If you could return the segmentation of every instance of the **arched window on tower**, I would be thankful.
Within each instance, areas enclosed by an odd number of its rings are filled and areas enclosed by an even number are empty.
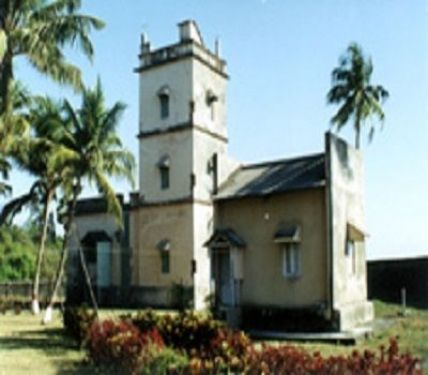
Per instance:
[[[166,238],[158,242],[157,247],[160,252],[161,262],[161,271],[164,275],[170,273],[170,256],[171,244],[170,240]]]
[[[160,109],[160,117],[161,119],[165,119],[169,117],[170,109],[170,90],[168,86],[164,85],[158,90],[158,94]]]
[[[206,94],[206,101],[207,105],[210,109],[210,114],[212,122],[213,121],[215,120],[215,102],[219,101],[218,100],[218,97],[213,91],[209,89]]]
[[[163,191],[164,190],[168,189],[170,185],[170,157],[167,155],[163,155],[160,159],[157,164],[158,169],[159,167],[160,177],[160,187]]]

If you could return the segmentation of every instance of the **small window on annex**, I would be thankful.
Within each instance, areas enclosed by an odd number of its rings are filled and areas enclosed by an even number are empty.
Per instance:
[[[163,86],[158,92],[159,103],[160,107],[160,117],[161,119],[165,119],[169,117],[170,111],[170,91],[168,86]]]
[[[348,263],[349,273],[354,274],[356,273],[356,253],[355,248],[356,250],[356,245],[355,241],[349,238],[348,238],[346,242],[345,254],[348,260]]]
[[[160,187],[163,191],[164,190],[168,189],[170,185],[170,159],[168,155],[164,155],[158,162],[157,165],[159,169],[160,177]]]
[[[281,265],[282,273],[283,277],[291,279],[301,276],[301,265],[300,234],[300,227],[296,225],[289,225],[291,226],[284,227],[278,230],[275,234],[274,238],[274,242],[280,245],[280,249],[282,253],[282,260]]]
[[[347,223],[347,233],[345,248],[345,255],[347,259],[348,267],[350,274],[357,274],[358,255],[357,250],[358,252],[358,243],[364,242],[365,234],[363,230],[359,229],[355,224]]]
[[[300,257],[299,244],[295,243],[291,243],[285,245],[283,249],[283,276],[289,278],[296,277],[300,275]]]
[[[164,239],[160,241],[159,242],[157,246],[157,247],[160,253],[161,267],[161,272],[162,274],[166,274],[170,273],[170,256],[171,244],[169,240],[168,239]]]

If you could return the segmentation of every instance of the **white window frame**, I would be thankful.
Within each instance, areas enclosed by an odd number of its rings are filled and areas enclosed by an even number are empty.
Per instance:
[[[300,244],[296,242],[291,242],[284,245],[282,251],[282,273],[284,278],[291,279],[296,278],[301,276],[301,265]]]

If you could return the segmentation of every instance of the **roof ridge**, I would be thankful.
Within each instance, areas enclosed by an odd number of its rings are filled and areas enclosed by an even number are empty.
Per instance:
[[[311,169],[315,168],[318,165],[325,162],[322,160],[315,160],[304,167],[299,169],[296,173],[292,174],[288,177],[282,180],[281,183],[288,182],[300,176]],[[272,188],[268,189],[271,190],[272,190]]]
[[[325,156],[325,152],[317,152],[319,153],[315,153],[306,155],[280,159],[270,161],[258,162],[255,163],[242,165],[240,169],[248,169],[266,166],[276,164],[280,164],[288,162],[295,162],[301,160],[313,158],[318,157]]]

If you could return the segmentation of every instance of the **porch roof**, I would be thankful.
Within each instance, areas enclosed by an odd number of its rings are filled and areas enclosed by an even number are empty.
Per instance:
[[[96,244],[98,242],[112,242],[112,238],[103,230],[98,230],[100,231],[91,231],[87,232],[85,236],[82,238],[81,242],[86,245],[92,246]]]
[[[216,229],[213,234],[207,242],[205,242],[204,246],[211,248],[226,246],[231,246],[239,248],[246,248],[246,243],[231,227],[226,229]]]
[[[275,234],[274,237],[274,242],[279,243],[289,243],[300,242],[301,238],[300,233],[300,227],[297,225],[289,225],[279,229]]]

